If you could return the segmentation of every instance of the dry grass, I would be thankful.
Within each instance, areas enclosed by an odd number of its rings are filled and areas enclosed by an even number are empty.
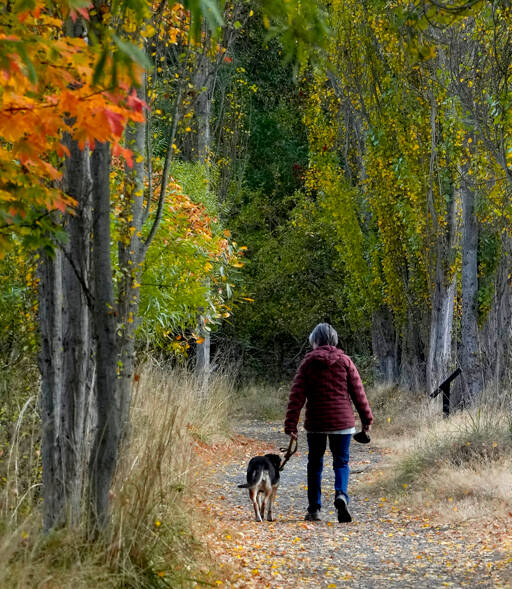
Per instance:
[[[284,418],[289,394],[289,386],[283,386],[277,387],[267,384],[250,384],[245,386],[237,393],[236,404],[236,412],[243,418],[247,418],[269,420],[279,420]]]
[[[40,426],[37,390],[38,372],[36,363],[29,358],[21,355],[4,360],[0,365],[0,517],[9,515],[16,520],[24,517],[26,507],[36,501],[40,491],[41,463],[39,453]]]
[[[192,586],[196,580],[206,584],[213,583],[210,563],[193,531],[198,528],[185,498],[189,489],[189,474],[194,468],[194,444],[196,440],[209,441],[225,435],[232,395],[230,375],[217,375],[211,379],[207,389],[186,371],[170,371],[165,367],[147,364],[142,370],[133,398],[132,428],[129,445],[123,451],[113,491],[112,502],[113,524],[107,535],[92,545],[71,530],[60,530],[45,536],[41,534],[38,497],[27,495],[24,501],[24,520],[12,518],[12,509],[0,519],[0,587],[95,588],[112,587],[155,588]],[[12,481],[7,479],[5,488],[12,488]]]
[[[386,493],[400,498],[407,506],[421,510],[426,509],[443,521],[484,520],[490,518],[507,518],[512,509],[512,417],[510,411],[511,396],[506,392],[490,394],[486,393],[472,409],[457,413],[446,419],[442,419],[440,402],[412,396],[402,391],[382,388],[370,394],[377,424],[374,436],[380,446],[392,448],[391,462],[381,478],[370,486],[376,494]]]

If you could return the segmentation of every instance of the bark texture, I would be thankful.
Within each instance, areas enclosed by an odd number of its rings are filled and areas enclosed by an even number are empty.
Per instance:
[[[210,147],[211,135],[210,128],[212,93],[211,89],[212,81],[211,63],[207,54],[204,51],[198,58],[198,66],[194,78],[194,85],[199,93],[197,100],[196,112],[197,128],[197,141],[193,153],[193,159],[206,165],[208,164],[208,155]],[[210,371],[210,351],[211,345],[210,332],[206,328],[206,318],[204,315],[204,310],[200,308],[198,320],[198,330],[202,341],[196,344],[196,361],[195,368],[197,375],[206,380]]]
[[[126,146],[133,152],[134,162],[133,167],[125,167],[126,179],[124,193],[127,204],[123,221],[122,239],[118,244],[119,264],[122,276],[118,282],[118,299],[117,303],[119,328],[117,334],[118,363],[117,396],[119,400],[121,413],[121,432],[123,437],[128,428],[131,393],[135,366],[135,334],[140,298],[141,265],[143,258],[144,246],[141,239],[141,233],[144,220],[144,183],[145,173],[144,156],[146,140],[146,123],[130,123],[126,130]],[[143,85],[136,90],[139,98],[145,101],[145,90]]]
[[[482,349],[482,365],[486,384],[498,388],[510,380],[512,375],[511,356],[512,326],[512,266],[510,238],[506,237],[503,240],[499,265],[494,280],[494,292],[490,310],[480,331],[480,338]]]
[[[110,245],[110,192],[109,185],[110,163],[110,145],[98,142],[91,157],[93,208],[93,239],[94,291],[95,302],[93,315],[96,339],[96,400],[98,416],[89,468],[90,517],[94,528],[103,528],[109,522],[109,493],[117,461],[120,433],[121,412],[119,401],[116,397],[116,367],[117,363],[116,344],[116,322],[112,276]]]
[[[457,192],[453,189],[447,205],[448,211],[446,228],[438,235],[436,253],[434,281],[434,288],[431,303],[431,316],[429,345],[426,370],[426,384],[427,392],[433,392],[448,375],[452,359],[453,337],[453,320],[455,300],[457,289],[457,275],[452,272],[451,267],[455,260],[458,245],[457,216]]]
[[[426,331],[423,319],[417,310],[409,308],[408,312],[407,321],[403,328],[403,332],[401,340],[401,361],[400,384],[411,391],[424,391],[426,387],[426,348],[424,336]]]
[[[372,349],[377,361],[376,371],[378,380],[387,384],[396,383],[399,375],[400,365],[400,358],[399,337],[394,327],[392,314],[387,308],[381,308],[373,313],[372,318],[371,334],[372,338]]]
[[[477,299],[478,293],[478,242],[479,230],[475,207],[476,201],[474,192],[463,171],[462,192],[462,200],[463,220],[461,289],[462,303],[460,355],[459,359],[462,370],[462,386],[456,389],[460,392],[452,397],[453,408],[459,408],[471,404],[476,398],[483,388],[483,378],[479,346],[478,311]]]
[[[82,500],[91,443],[90,432],[95,420],[95,405],[91,401],[94,367],[91,344],[90,290],[87,283],[91,263],[89,241],[91,230],[91,182],[88,151],[81,151],[75,143],[68,141],[70,156],[66,163],[64,175],[64,190],[77,201],[75,214],[66,216],[63,224],[69,239],[64,243],[58,244],[54,258],[43,255],[40,270],[40,327],[41,339],[40,370],[42,378],[41,401],[43,430],[42,449],[43,467],[44,529],[67,524],[75,526],[80,522]]]

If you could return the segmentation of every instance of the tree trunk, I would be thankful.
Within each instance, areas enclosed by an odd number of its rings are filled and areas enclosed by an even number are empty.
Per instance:
[[[130,123],[125,131],[126,147],[133,152],[133,168],[125,167],[126,178],[124,192],[126,202],[122,231],[123,239],[118,243],[119,263],[121,277],[118,283],[118,321],[119,325],[117,342],[119,371],[118,372],[117,386],[121,412],[121,434],[124,436],[128,428],[132,386],[135,366],[135,334],[140,298],[141,263],[143,259],[143,249],[141,234],[144,216],[144,186],[145,170],[144,157],[146,137],[146,123]],[[137,90],[138,97],[145,101],[145,81]]]
[[[478,240],[479,234],[475,206],[475,194],[467,179],[467,169],[462,172],[462,202],[463,216],[461,293],[462,300],[460,363],[462,370],[462,386],[456,389],[460,392],[452,397],[452,404],[455,409],[471,404],[483,388],[482,368],[480,363],[477,296],[478,292]]]
[[[485,322],[480,331],[480,339],[482,346],[482,362],[485,381],[498,387],[511,376],[511,363],[510,349],[512,334],[512,303],[511,282],[510,278],[512,271],[510,238],[504,237],[502,244],[502,250],[500,254],[500,261],[494,281],[494,293],[491,307]]]
[[[120,436],[121,416],[119,399],[116,398],[116,319],[115,315],[110,244],[110,191],[109,184],[110,162],[110,145],[105,143],[97,143],[91,157],[93,208],[93,220],[94,306],[93,316],[96,339],[96,400],[98,416],[89,468],[90,520],[94,531],[105,527],[109,520],[109,493],[117,461]]]
[[[90,448],[89,432],[90,420],[86,419],[89,413],[94,407],[89,404],[92,385],[93,358],[90,308],[87,299],[89,291],[90,257],[89,236],[92,228],[91,207],[91,195],[90,158],[88,150],[81,151],[75,142],[70,148],[71,156],[66,163],[67,194],[81,196],[80,206],[74,215],[70,215],[67,220],[69,240],[64,246],[63,267],[63,288],[65,295],[63,314],[65,329],[63,333],[63,386],[61,400],[61,429],[63,440],[67,447],[63,455],[63,472],[66,500],[68,504],[68,523],[75,526],[79,524],[81,513],[81,506]]]
[[[194,77],[194,85],[199,92],[196,109],[197,131],[197,141],[194,159],[202,163],[207,167],[211,136],[210,131],[211,103],[212,99],[210,89],[210,69],[211,65],[207,54],[203,53],[199,58],[199,63],[197,71]],[[210,349],[211,345],[210,336],[210,331],[205,329],[205,324],[206,318],[203,314],[204,310],[199,310],[198,325],[198,332],[203,341],[196,344],[196,361],[195,368],[197,376],[207,379],[210,371]]]
[[[396,383],[399,372],[399,356],[398,336],[394,327],[392,315],[388,309],[381,308],[373,312],[371,329],[372,341],[372,351],[377,360],[376,372],[377,380],[387,384]]]
[[[406,388],[412,391],[424,391],[426,387],[426,370],[425,345],[422,335],[425,330],[418,312],[415,313],[413,309],[409,308],[407,319],[402,337],[401,350],[401,360],[400,383]]]
[[[197,130],[197,141],[195,159],[198,161],[205,163],[207,159],[210,146],[210,140],[211,136],[210,129],[211,107],[210,80],[210,62],[207,55],[201,55],[198,69],[194,78],[194,85],[199,93],[196,110]]]
[[[426,384],[427,392],[432,393],[447,376],[452,355],[452,333],[454,308],[457,285],[457,274],[450,277],[451,271],[451,266],[455,260],[457,244],[457,193],[452,189],[448,205],[446,229],[437,238],[437,248],[435,264],[434,289],[432,296],[429,346],[426,370]]]
[[[210,344],[211,346],[210,332],[205,329],[205,318],[203,315],[199,315],[198,320],[198,332],[203,341],[199,341],[196,345],[196,357],[195,368],[196,374],[206,384],[208,380],[210,371]]]
[[[60,402],[62,391],[62,309],[63,304],[61,251],[57,250],[54,259],[44,255],[39,271],[39,324],[41,340],[41,349],[39,359],[39,364],[41,375],[41,400],[42,438],[41,442],[42,464],[43,528],[47,530],[65,524],[65,501],[62,471],[60,423]]]
[[[88,150],[81,151],[75,142],[68,141],[70,156],[66,162],[64,174],[64,190],[78,202],[73,215],[67,215],[63,224],[69,239],[58,248],[53,259],[43,255],[40,276],[40,328],[42,343],[40,360],[43,433],[42,451],[43,461],[44,500],[43,517],[45,530],[66,524],[74,526],[79,525],[86,469],[90,448],[89,429],[92,421],[89,416],[93,409],[90,405],[93,371],[92,344],[87,278],[90,271],[89,236],[91,232],[90,173]]]
[[[453,315],[457,281],[456,274],[449,285],[445,285],[446,275],[439,267],[442,263],[438,261],[436,265],[436,278],[432,302],[430,337],[426,371],[426,388],[429,393],[435,390],[446,377],[448,372],[451,358]]]

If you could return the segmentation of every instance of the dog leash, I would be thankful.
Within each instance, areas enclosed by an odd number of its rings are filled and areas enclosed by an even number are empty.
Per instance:
[[[289,444],[287,448],[280,448],[280,452],[286,453],[285,454],[284,458],[279,468],[279,471],[282,471],[284,467],[293,454],[297,451],[298,447],[298,440],[295,438],[290,438]]]

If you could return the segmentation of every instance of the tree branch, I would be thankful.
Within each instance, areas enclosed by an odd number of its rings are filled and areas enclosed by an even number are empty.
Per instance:
[[[145,241],[143,241],[143,248],[142,257],[144,257],[154,238],[162,217],[170,170],[170,166],[173,156],[173,147],[177,132],[179,108],[181,101],[182,89],[183,89],[181,81],[178,89],[173,116],[173,120],[169,137],[168,145],[166,153],[158,202],[156,215],[153,224]]]
[[[88,307],[91,312],[93,311],[95,302],[95,298],[88,286],[83,276],[80,271],[77,267],[72,257],[66,250],[63,244],[56,239],[56,243],[70,265],[77,279],[80,284],[86,299]]]

